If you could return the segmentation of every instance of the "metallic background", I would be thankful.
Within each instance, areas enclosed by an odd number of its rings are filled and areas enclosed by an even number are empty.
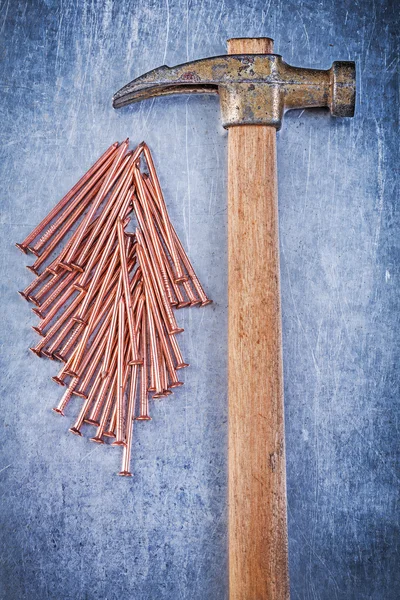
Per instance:
[[[355,120],[334,120],[321,110],[288,113],[278,137],[279,185],[291,587],[293,600],[393,600],[399,598],[399,429],[398,418],[399,376],[395,361],[399,358],[398,220],[395,194],[398,142],[396,3],[368,0],[211,1],[3,0],[0,5],[1,141],[1,333],[0,592],[1,600],[46,599],[222,600],[227,598],[226,481],[227,406],[226,389],[227,288],[226,233],[226,133],[220,124],[217,96],[165,98],[116,111],[111,108],[111,95],[129,80],[152,68],[225,52],[225,39],[234,36],[271,36],[284,58],[293,65],[328,68],[334,60],[357,60],[358,92]],[[179,311],[178,320],[186,328],[180,339],[192,368],[185,371],[185,386],[168,399],[152,402],[153,421],[135,425],[132,480],[117,477],[121,452],[76,438],[67,432],[71,418],[60,418],[50,411],[63,393],[50,379],[56,366],[28,352],[36,337],[29,326],[35,322],[27,304],[15,293],[32,279],[13,243],[21,240],[111,142],[130,136],[133,145],[145,139],[152,149],[174,223],[214,303],[211,307]]]

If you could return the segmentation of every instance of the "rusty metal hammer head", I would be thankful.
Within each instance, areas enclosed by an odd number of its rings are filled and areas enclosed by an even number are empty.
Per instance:
[[[117,108],[151,97],[182,93],[219,93],[221,102],[222,123],[224,127],[239,125],[268,125],[280,130],[283,115],[286,110],[313,107],[329,107],[333,117],[350,117],[354,116],[355,98],[355,63],[351,61],[336,61],[329,70],[311,69],[289,66],[278,54],[232,54],[207,58],[190,62],[173,67],[161,66],[133,80],[114,95],[113,106]]]

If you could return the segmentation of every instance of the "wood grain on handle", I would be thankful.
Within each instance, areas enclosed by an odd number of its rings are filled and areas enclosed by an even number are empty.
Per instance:
[[[287,600],[289,596],[287,542],[286,495],[282,359],[279,264],[276,155],[276,130],[267,126],[235,126],[228,129],[228,177],[229,347],[229,560],[230,600]],[[228,42],[228,54],[253,53],[273,53],[272,40],[264,39],[235,39]]]

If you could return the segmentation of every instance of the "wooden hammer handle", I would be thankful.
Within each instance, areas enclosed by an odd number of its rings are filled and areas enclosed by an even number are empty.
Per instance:
[[[230,126],[228,137],[228,210],[229,314],[228,318],[229,334],[229,560],[230,600],[287,600],[289,595],[287,544],[286,489],[285,462],[281,323],[279,265],[276,147],[276,131],[272,126]],[[233,39],[228,42],[228,54],[257,53],[273,53],[272,40],[262,39]]]

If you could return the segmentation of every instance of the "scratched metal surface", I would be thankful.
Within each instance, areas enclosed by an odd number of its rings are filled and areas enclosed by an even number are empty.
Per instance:
[[[396,218],[397,118],[396,106],[398,58],[395,3],[376,1],[192,1],[28,0],[0,1],[1,138],[1,333],[0,596],[3,600],[48,599],[222,600],[227,598],[226,481],[226,318],[226,132],[220,127],[217,97],[165,98],[114,112],[110,105],[112,93],[139,74],[161,64],[171,64],[225,52],[225,39],[234,36],[272,36],[278,52],[295,65],[328,68],[333,60],[356,59],[358,70],[357,112],[354,120],[334,120],[322,111],[289,113],[278,136],[281,253],[291,587],[293,600],[392,600],[399,598],[398,533],[399,448],[398,409],[398,222]],[[181,339],[191,368],[184,373],[185,385],[171,398],[152,405],[153,422],[135,426],[132,481],[117,477],[119,450],[95,446],[66,432],[71,418],[59,418],[50,410],[60,398],[60,389],[49,380],[56,367],[27,351],[34,341],[32,313],[15,292],[30,281],[25,258],[14,247],[108,145],[129,135],[134,144],[145,138],[153,151],[172,217],[203,282],[216,303],[210,308],[181,311],[177,317],[186,330]]]

